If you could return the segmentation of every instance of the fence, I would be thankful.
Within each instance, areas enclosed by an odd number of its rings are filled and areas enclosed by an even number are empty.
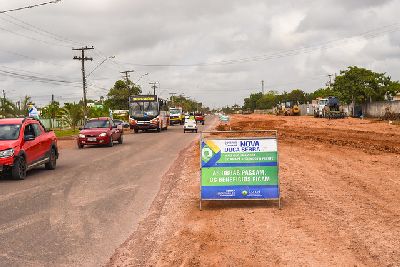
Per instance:
[[[391,110],[390,111],[395,114],[400,114],[400,101],[379,101],[381,102],[377,102],[367,103],[362,105],[362,114],[367,117],[380,118],[384,117],[387,110]]]
[[[46,128],[48,129],[53,128],[67,128],[71,127],[64,121],[59,119],[45,119],[41,118],[40,120],[45,127]],[[79,122],[78,125],[79,126],[83,125],[83,120]]]

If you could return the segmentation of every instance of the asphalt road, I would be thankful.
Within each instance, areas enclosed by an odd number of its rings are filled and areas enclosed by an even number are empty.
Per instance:
[[[62,150],[55,171],[48,171],[43,168],[32,170],[24,181],[15,181],[2,178],[0,182],[0,266],[98,266],[104,264],[115,250],[135,229],[139,220],[144,216],[159,189],[161,177],[167,171],[182,149],[191,143],[198,135],[189,133],[184,134],[181,126],[174,126],[160,133],[125,134],[124,144],[111,147],[96,147],[79,150],[75,148]]]

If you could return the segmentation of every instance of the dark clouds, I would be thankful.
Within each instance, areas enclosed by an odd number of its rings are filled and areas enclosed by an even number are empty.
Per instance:
[[[333,1],[299,0],[285,1],[259,0],[241,1],[237,0],[223,1],[171,0],[167,1],[91,0],[65,0],[58,4],[10,14],[11,15],[65,38],[77,42],[81,45],[94,45],[96,50],[87,54],[94,57],[94,61],[87,64],[88,72],[107,56],[116,55],[115,61],[108,60],[89,79],[89,95],[94,98],[106,93],[105,88],[109,88],[120,76],[119,71],[135,68],[132,80],[137,80],[144,72],[150,72],[140,82],[146,93],[149,89],[148,81],[159,80],[164,98],[170,92],[184,93],[213,106],[240,103],[250,93],[260,89],[260,81],[265,79],[267,88],[281,91],[299,87],[308,92],[324,85],[327,75],[355,64],[387,72],[395,79],[400,79],[399,46],[400,36],[398,30],[379,33],[376,38],[367,39],[363,37],[343,39],[397,22],[397,12],[400,8],[400,1],[351,1],[339,0]],[[0,29],[0,65],[64,78],[73,81],[80,81],[80,63],[71,59],[75,54],[70,48],[79,45],[68,41],[60,41],[5,21],[0,18],[0,27],[13,32],[8,32]],[[82,95],[78,83],[73,86],[59,86],[22,81],[0,76],[1,85],[15,99],[25,94],[31,94],[40,103],[46,103],[53,92],[60,101],[78,100]],[[218,66],[144,67],[137,64],[186,64],[207,63],[265,55],[275,55],[279,52],[281,56],[259,61]],[[13,0],[1,5],[0,9],[26,5],[25,0]],[[317,48],[298,53],[284,52],[310,46]],[[329,47],[314,46],[331,40],[340,40]],[[26,35],[53,44],[47,44],[22,37],[16,34]],[[26,56],[19,56],[3,51],[16,52]]]

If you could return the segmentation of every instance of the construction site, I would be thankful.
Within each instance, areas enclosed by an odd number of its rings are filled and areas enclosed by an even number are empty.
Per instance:
[[[229,124],[214,126],[220,130],[277,129],[279,138],[280,181],[282,200],[282,209],[278,209],[275,202],[256,201],[242,202],[206,202],[202,211],[198,208],[199,175],[198,162],[199,152],[197,141],[181,152],[177,161],[163,177],[161,188],[148,213],[132,236],[116,250],[108,265],[115,266],[263,266],[273,265],[330,266],[397,266],[400,261],[400,211],[398,193],[400,189],[399,171],[400,161],[400,126],[383,121],[348,118],[343,120],[333,120],[310,117],[283,117],[272,115],[253,115],[233,115]]]

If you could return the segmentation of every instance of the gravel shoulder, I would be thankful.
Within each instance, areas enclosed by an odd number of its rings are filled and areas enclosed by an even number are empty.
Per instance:
[[[247,116],[233,116],[231,129],[277,129],[279,133],[280,172],[283,209],[279,210],[275,202],[206,202],[203,211],[199,211],[199,154],[198,143],[194,142],[182,152],[177,160],[162,179],[162,186],[146,218],[140,222],[138,229],[116,250],[107,266],[267,266],[275,265],[362,266],[397,266],[400,261],[400,198],[398,194],[400,187],[400,127],[381,122],[351,119],[331,121],[306,117],[281,117],[261,115]]]

